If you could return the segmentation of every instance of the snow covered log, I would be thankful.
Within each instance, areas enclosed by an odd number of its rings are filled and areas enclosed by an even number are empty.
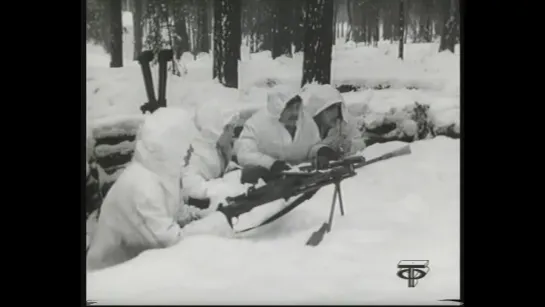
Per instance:
[[[93,121],[88,123],[92,131],[91,135],[93,139],[93,147],[90,151],[90,161],[94,161],[103,169],[105,174],[100,178],[103,194],[105,195],[132,157],[134,151],[136,135],[139,128],[143,120],[143,115],[133,115],[129,116],[114,116]]]
[[[413,142],[418,140],[429,139],[441,135],[456,139],[460,138],[460,127],[454,123],[446,126],[435,126],[426,113],[413,115],[414,116],[398,118],[395,114],[380,114],[374,121],[366,122],[366,118],[360,118],[360,129],[364,138],[375,141],[369,141],[367,145],[377,142],[381,143],[391,141]]]
[[[416,101],[412,103],[390,107],[390,110],[378,109],[368,101],[353,103],[348,103],[347,107],[350,113],[358,119],[360,129],[363,135],[379,135],[386,141],[399,141],[410,142],[423,139],[428,139],[440,135],[456,138],[460,138],[460,108],[456,106],[439,107]]]
[[[97,161],[105,170],[109,174],[117,170],[120,165],[124,165],[129,162],[132,158],[135,146],[135,141],[124,140],[117,144],[112,145],[105,143],[100,144],[95,147],[94,151],[95,157]],[[134,138],[135,138],[135,135],[130,135]],[[129,135],[125,134],[124,136],[126,137]],[[125,138],[117,138],[122,140]]]
[[[335,86],[339,92],[343,93],[352,92],[369,89],[380,90],[388,89],[392,87],[392,84],[391,84],[387,81],[383,82],[363,82],[363,84],[351,84],[353,83],[348,84],[344,83],[345,84],[335,84]],[[419,89],[418,87],[414,86],[404,86],[404,88],[409,89]]]
[[[133,142],[137,132],[144,119],[143,115],[132,115],[128,116],[115,116],[99,119],[89,123],[93,130],[93,136],[96,142],[96,145],[104,144],[115,145],[125,141]]]

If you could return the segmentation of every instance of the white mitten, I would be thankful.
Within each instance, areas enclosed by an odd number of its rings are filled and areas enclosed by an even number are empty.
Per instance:
[[[254,187],[257,188],[261,187],[266,185],[266,182],[261,178],[260,177]]]
[[[217,209],[221,206],[219,205],[224,206],[228,205],[225,196],[216,195],[212,195],[212,197],[210,197],[210,204],[208,209],[207,210],[217,211]]]
[[[178,209],[176,213],[176,217],[175,217],[177,222],[182,228],[186,225],[192,222],[201,218],[201,212],[202,210],[196,207],[187,205],[186,204],[182,204],[176,209]]]

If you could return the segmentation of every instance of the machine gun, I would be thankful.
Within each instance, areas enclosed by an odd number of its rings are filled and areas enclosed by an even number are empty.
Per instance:
[[[312,167],[300,167],[301,172],[285,172],[278,178],[259,188],[250,188],[246,193],[233,197],[226,198],[228,205],[219,207],[218,210],[226,216],[230,226],[233,227],[232,219],[240,215],[250,211],[254,208],[271,202],[280,199],[287,199],[301,195],[281,210],[258,225],[238,232],[245,232],[259,227],[272,222],[288,213],[305,201],[311,198],[318,190],[327,185],[334,184],[335,188],[333,199],[328,222],[324,223],[318,231],[314,232],[308,240],[306,244],[312,246],[318,245],[322,240],[325,234],[331,231],[332,221],[337,198],[339,201],[341,215],[344,215],[344,209],[342,199],[340,184],[342,180],[352,177],[356,175],[355,169],[371,164],[391,158],[411,154],[410,146],[408,145],[368,161],[362,156],[354,156],[338,161],[333,161],[329,163],[329,168],[323,171],[317,171],[312,169]]]
[[[345,179],[357,175],[351,166],[342,165],[322,172],[315,172],[283,173],[281,177],[269,182],[266,185],[256,188],[251,187],[246,193],[233,197],[226,198],[227,206],[220,206],[219,210],[226,216],[231,227],[233,226],[232,219],[237,217],[242,214],[250,211],[254,208],[271,202],[280,199],[288,200],[293,197],[300,195],[299,197],[283,209],[260,224],[254,227],[240,231],[238,232],[244,232],[267,224],[283,216],[305,201],[310,198],[320,189],[325,186],[332,184],[340,185],[340,182]]]

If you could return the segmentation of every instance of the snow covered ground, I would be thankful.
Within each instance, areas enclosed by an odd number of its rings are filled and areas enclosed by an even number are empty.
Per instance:
[[[438,53],[438,43],[405,44],[404,60],[398,60],[398,45],[388,41],[379,43],[377,48],[351,42],[344,43],[344,39],[339,39],[333,49],[332,72],[332,83],[339,85],[353,85],[361,90],[343,94],[353,109],[358,110],[365,106],[371,113],[383,113],[393,107],[401,108],[416,101],[430,105],[431,120],[438,126],[448,126],[454,123],[459,131],[460,121],[460,66],[459,45],[456,46],[456,53]],[[217,99],[232,103],[238,103],[243,108],[253,108],[265,105],[265,88],[271,85],[283,83],[298,87],[301,81],[303,54],[299,53],[292,58],[283,57],[273,60],[269,52],[250,54],[247,46],[242,46],[239,68],[239,90],[227,89],[212,81],[212,60],[211,55],[204,53],[194,56],[188,53],[184,54],[179,64],[183,75],[179,77],[168,74],[167,101],[169,106],[192,108],[204,100]],[[135,115],[140,114],[139,106],[147,100],[140,68],[133,59],[133,40],[132,13],[123,12],[123,25],[125,29],[123,37],[124,68],[109,69],[110,58],[101,47],[87,43],[87,118],[92,128],[95,119],[119,115]],[[158,68],[154,67],[152,71],[157,93]],[[388,88],[381,90],[372,90],[377,87]]]
[[[412,154],[377,163],[358,170],[358,176],[343,181],[342,187],[345,215],[336,214],[332,230],[318,247],[305,246],[306,240],[328,217],[333,187],[323,188],[310,200],[279,220],[239,237],[198,235],[188,237],[177,245],[167,249],[149,251],[126,263],[104,270],[87,274],[87,299],[111,304],[248,304],[252,303],[283,304],[307,303],[326,304],[450,304],[439,299],[460,299],[460,219],[460,145],[459,141],[440,136],[434,139],[411,143]],[[399,260],[429,260],[430,272],[413,288],[407,287],[407,281],[396,276]],[[402,146],[401,141],[372,145],[363,152],[366,157],[371,158]]]
[[[432,120],[442,125],[454,124],[459,126],[460,93],[459,54],[437,53],[438,44],[407,44],[405,48],[405,61],[397,59],[397,44],[381,43],[378,48],[347,43],[335,46],[333,54],[332,69],[332,82],[337,85],[353,85],[361,90],[343,94],[350,105],[368,106],[370,111],[377,113],[386,112],[392,107],[400,108],[416,101],[429,104]],[[269,52],[250,54],[243,47],[242,60],[239,65],[239,90],[225,88],[212,81],[212,60],[209,54],[200,54],[196,59],[186,52],[179,64],[183,75],[179,77],[169,74],[167,89],[167,102],[169,106],[192,108],[203,100],[218,99],[227,103],[237,103],[243,108],[259,107],[265,105],[265,88],[275,84],[287,84],[299,87],[302,71],[302,53],[295,54],[293,58],[282,57],[272,61]],[[87,45],[87,118],[90,123],[95,119],[117,115],[140,114],[139,106],[147,100],[140,68],[136,62],[126,59],[124,68],[108,69],[109,58],[99,46]],[[157,93],[158,67],[154,67],[152,71]],[[388,89],[372,90],[379,85]]]
[[[271,224],[240,236],[208,235],[192,235],[170,249],[148,251],[123,265],[87,274],[87,299],[111,304],[243,304],[258,303],[371,304],[452,304],[439,299],[459,299],[460,251],[460,145],[459,141],[440,136],[433,139],[411,143],[412,154],[386,161],[358,170],[358,175],[343,182],[343,197],[346,215],[336,214],[332,230],[318,247],[305,246],[306,240],[328,217],[334,187],[323,188],[311,199],[287,215]],[[343,94],[351,112],[357,115],[379,114],[417,102],[430,105],[429,115],[436,126],[460,125],[460,61],[458,47],[455,54],[437,52],[438,44],[405,44],[405,61],[397,60],[397,45],[384,42],[376,48],[348,43],[334,46],[331,81],[337,85],[351,85],[361,89]],[[169,106],[192,109],[201,102],[216,99],[238,105],[243,109],[255,109],[265,105],[265,88],[280,83],[300,86],[303,54],[272,60],[268,52],[249,54],[247,48],[242,48],[242,60],[239,65],[239,90],[225,88],[212,81],[212,58],[207,54],[193,55],[185,54],[179,64],[182,76],[168,75],[167,98]],[[87,44],[87,120],[95,135],[103,137],[133,132],[142,118],[139,108],[146,98],[140,67],[132,59],[131,20],[127,14],[122,17],[128,30],[124,37],[124,68],[109,69],[109,56],[99,47]],[[407,281],[396,276],[399,260],[429,260],[431,271],[413,288],[407,288]],[[405,143],[391,142],[371,146],[363,152],[368,159],[401,146]],[[152,71],[157,95],[157,66]],[[380,86],[387,89],[371,89]]]

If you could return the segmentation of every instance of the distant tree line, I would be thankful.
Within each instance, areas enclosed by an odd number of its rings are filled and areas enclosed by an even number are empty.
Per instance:
[[[302,84],[314,81],[329,84],[332,45],[340,38],[377,47],[379,40],[388,40],[399,44],[399,57],[403,59],[403,44],[407,42],[425,42],[440,41],[439,51],[448,50],[453,51],[460,38],[460,17],[459,0],[122,0],[87,0],[87,40],[101,44],[112,57],[111,67],[122,67],[121,46],[123,32],[121,10],[129,10],[133,12],[134,58],[144,49],[156,50],[167,47],[173,48],[176,59],[189,50],[194,56],[201,52],[214,52],[214,77],[227,87],[238,87],[237,63],[240,58],[240,44],[250,47],[250,52],[270,51],[273,58],[281,56],[292,56],[293,52],[304,51],[303,77]]]

